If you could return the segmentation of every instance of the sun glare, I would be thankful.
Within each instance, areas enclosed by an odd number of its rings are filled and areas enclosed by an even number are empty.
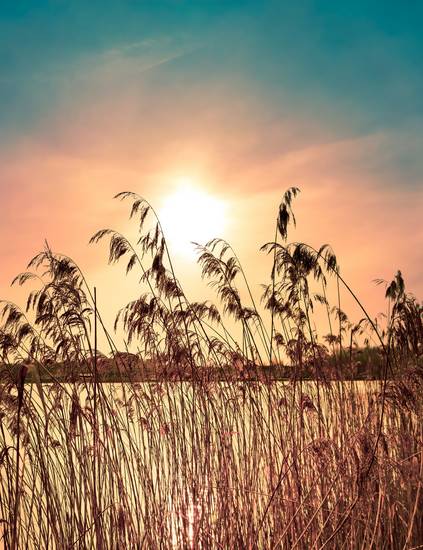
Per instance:
[[[173,251],[186,256],[191,256],[194,252],[193,241],[202,244],[215,237],[221,237],[225,226],[225,220],[226,206],[225,202],[196,187],[185,179],[173,194],[166,198],[160,211],[159,216],[167,239]]]

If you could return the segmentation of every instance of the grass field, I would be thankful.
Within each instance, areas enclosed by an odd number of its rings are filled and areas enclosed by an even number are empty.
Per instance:
[[[3,301],[0,348],[2,366],[0,394],[0,527],[5,548],[27,548],[180,548],[417,549],[423,545],[422,448],[423,344],[422,305],[407,292],[400,271],[385,288],[388,309],[383,326],[375,323],[340,273],[337,259],[328,245],[316,250],[304,243],[288,243],[288,228],[295,220],[291,206],[299,190],[292,188],[285,193],[277,214],[274,240],[263,247],[273,263],[261,297],[254,296],[235,252],[227,242],[217,239],[197,248],[203,275],[217,294],[217,303],[189,303],[177,278],[159,220],[149,202],[129,192],[117,196],[131,202],[131,216],[139,229],[138,242],[133,244],[124,236],[109,229],[96,232],[91,243],[109,238],[109,262],[125,261],[127,271],[138,269],[141,279],[139,296],[117,314],[115,329],[124,332],[127,350],[118,350],[103,320],[96,295],[74,261],[45,248],[15,280],[15,284],[33,283],[25,309]],[[341,292],[349,293],[363,314],[360,321],[352,324],[341,307]],[[321,335],[314,322],[317,307],[324,311],[332,331]],[[105,336],[109,349],[100,353],[97,342],[99,332]],[[154,370],[155,382],[146,382],[138,371]],[[355,382],[360,373],[378,381]],[[112,364],[114,383],[105,383]],[[239,325],[239,338],[227,327]],[[339,297],[334,305],[328,302],[331,295]]]

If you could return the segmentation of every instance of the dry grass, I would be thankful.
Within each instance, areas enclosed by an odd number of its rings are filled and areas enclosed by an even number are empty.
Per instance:
[[[353,293],[340,275],[335,256],[328,246],[316,251],[305,244],[287,243],[289,223],[293,221],[292,202],[299,190],[291,189],[285,195],[278,213],[275,241],[265,246],[272,259],[271,278],[264,291],[262,306],[255,300],[234,250],[220,239],[198,247],[203,275],[217,291],[220,307],[207,303],[189,303],[176,278],[159,221],[149,203],[129,192],[118,196],[132,201],[131,216],[138,218],[140,234],[136,246],[114,230],[100,230],[91,241],[110,238],[110,262],[127,259],[127,270],[139,268],[143,287],[140,297],[120,311],[115,326],[124,329],[129,347],[137,345],[139,362],[156,365],[160,375],[156,383],[132,383],[131,354],[118,352],[97,308],[94,295],[74,261],[45,249],[15,281],[20,284],[35,280],[37,288],[29,294],[26,312],[4,301],[0,340],[3,383],[0,387],[0,527],[5,548],[148,548],[186,548],[411,549],[423,544],[422,451],[422,312],[420,304],[406,292],[400,272],[386,290],[390,309],[382,332],[363,309],[363,320],[353,326],[341,308],[341,290]],[[358,343],[365,338],[377,340],[382,361],[380,382],[345,382],[356,360]],[[116,368],[123,376],[120,384],[101,384],[101,356],[96,346],[97,327],[105,333]],[[24,384],[29,363],[36,379],[58,362],[70,365],[67,381]],[[331,332],[323,338],[314,328],[314,311],[319,306],[326,311]],[[275,381],[265,368],[270,364],[289,364],[290,381]],[[241,325],[239,342],[226,327],[228,316]],[[328,304],[329,284],[335,285],[338,302],[333,308]],[[226,381],[218,381],[208,374],[214,367],[227,375]],[[257,381],[247,381],[243,375],[257,368]],[[89,380],[81,380],[78,372],[93,372]],[[304,381],[305,372],[313,374],[313,381]]]

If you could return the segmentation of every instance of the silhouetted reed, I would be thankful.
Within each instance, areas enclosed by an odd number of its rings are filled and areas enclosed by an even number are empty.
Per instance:
[[[140,288],[137,298],[119,310],[114,329],[123,333],[127,348],[119,351],[100,314],[95,294],[75,262],[47,247],[28,264],[28,271],[15,277],[14,284],[34,283],[24,310],[9,302],[2,302],[0,333],[1,376],[0,395],[0,531],[5,548],[100,548],[285,549],[337,548],[417,548],[423,544],[422,453],[423,338],[422,307],[407,291],[400,271],[385,289],[389,307],[383,326],[371,318],[341,275],[335,253],[326,245],[316,249],[304,243],[288,242],[288,228],[295,220],[292,206],[299,189],[287,190],[278,211],[274,240],[262,247],[271,260],[270,279],[257,300],[233,247],[219,238],[197,247],[202,276],[216,292],[218,304],[189,301],[176,275],[161,224],[150,203],[133,193],[121,193],[116,197],[131,202],[130,215],[137,223],[139,233],[136,243],[112,229],[99,230],[91,239],[92,244],[108,238],[110,263],[125,261],[126,271],[139,270]],[[355,324],[342,309],[342,293],[349,292],[364,316]],[[316,313],[328,321],[329,333],[317,327]],[[97,350],[97,335],[101,331],[109,349]]]

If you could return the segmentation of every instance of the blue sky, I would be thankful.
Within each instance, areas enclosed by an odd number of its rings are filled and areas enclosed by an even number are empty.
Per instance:
[[[277,103],[279,98],[288,96],[294,105],[316,114],[335,113],[341,119],[346,118],[352,132],[379,128],[417,126],[423,113],[422,72],[423,40],[422,36],[423,6],[420,2],[332,2],[328,1],[286,2],[210,2],[158,1],[148,2],[88,2],[84,1],[28,2],[24,1],[2,2],[0,17],[1,127],[14,131],[35,123],[58,98],[57,80],[65,78],[67,71],[88,56],[141,43],[167,40],[169,50],[181,48],[194,51],[172,66],[176,79],[229,79],[236,76],[265,100]]]

